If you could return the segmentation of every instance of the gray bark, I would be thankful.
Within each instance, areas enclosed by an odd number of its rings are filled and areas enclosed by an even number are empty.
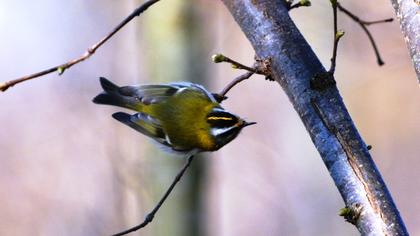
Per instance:
[[[366,145],[360,136],[342,100],[337,87],[333,84],[324,89],[316,90],[311,88],[311,79],[326,72],[321,63],[289,17],[288,10],[283,1],[273,0],[256,1],[252,0],[222,0],[225,4],[251,43],[259,58],[271,60],[271,68],[272,76],[283,88],[303,122],[313,142],[321,156],[345,202],[346,206],[353,210],[354,214],[348,217],[350,221],[356,225],[362,235],[408,235],[407,231],[397,209],[385,184],[370,155]]]
[[[391,0],[391,1],[396,13],[396,15],[400,22],[400,26],[406,43],[409,50],[417,77],[420,83],[420,13],[420,1],[416,0]]]

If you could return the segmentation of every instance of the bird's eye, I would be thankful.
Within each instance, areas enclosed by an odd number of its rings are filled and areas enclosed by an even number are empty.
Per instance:
[[[238,122],[238,117],[230,113],[223,110],[213,110],[207,117],[207,122],[213,127],[218,128],[222,128],[231,127],[237,124]]]

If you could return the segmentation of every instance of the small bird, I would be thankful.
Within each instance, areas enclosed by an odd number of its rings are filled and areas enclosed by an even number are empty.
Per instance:
[[[187,82],[177,82],[166,84],[128,86],[120,87],[105,78],[101,77],[100,82],[104,91],[98,95],[93,99],[93,103],[100,104],[113,105],[130,109],[138,112],[132,115],[122,112],[117,112],[112,115],[115,119],[125,124],[158,142],[165,150],[181,154],[193,155],[200,152],[209,151],[216,151],[237,137],[237,136],[244,127],[255,124],[257,122],[247,122],[239,117],[223,109],[212,94],[200,85]]]

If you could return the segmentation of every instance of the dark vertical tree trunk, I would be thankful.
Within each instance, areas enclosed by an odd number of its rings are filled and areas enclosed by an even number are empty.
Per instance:
[[[200,16],[197,8],[197,4],[193,4],[195,0],[188,0],[183,12],[183,23],[181,27],[183,29],[185,53],[183,56],[187,66],[186,70],[185,79],[192,82],[205,85],[209,83],[208,82],[206,70],[209,59],[205,54],[206,49],[202,43],[204,38],[208,38],[204,35],[206,31],[204,24],[201,20],[204,16]],[[203,188],[203,184],[207,181],[205,180],[207,168],[205,154],[198,154],[190,168],[188,182],[189,183],[187,197],[185,200],[188,204],[188,215],[186,220],[188,223],[188,236],[193,236],[197,235],[204,236],[205,234],[204,226],[205,222],[203,202],[201,201],[205,199]]]
[[[326,71],[289,16],[287,8],[283,1],[275,0],[256,1],[252,0],[222,0],[225,4],[251,43],[259,58],[270,60],[272,76],[283,88],[303,122],[313,142],[321,156],[343,198],[348,209],[345,217],[357,226],[358,230],[364,235],[370,234],[379,235],[408,235],[403,222],[387,188],[369,153],[366,145],[360,136],[344,104],[335,84],[330,84],[315,90],[311,88],[311,79],[324,75]]]

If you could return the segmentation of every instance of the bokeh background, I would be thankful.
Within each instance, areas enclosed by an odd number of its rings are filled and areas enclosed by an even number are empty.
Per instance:
[[[98,76],[107,77],[121,85],[188,80],[204,84],[212,91],[219,91],[233,78],[241,73],[226,64],[213,64],[210,55],[220,52],[249,65],[253,63],[254,51],[222,3],[214,0],[167,0],[157,4],[129,24],[88,60],[68,70],[61,76],[54,74],[19,85],[0,95],[0,235],[108,235],[138,224],[158,200],[184,162],[183,158],[163,153],[141,135],[112,119],[111,114],[122,109],[95,105],[90,101],[100,90]],[[338,216],[339,209],[343,207],[343,202],[307,133],[280,86],[257,76],[233,88],[223,107],[259,124],[246,129],[238,138],[218,152],[199,156],[152,222],[140,235],[171,235],[175,236],[212,235],[359,235],[354,227]],[[397,22],[370,26],[386,64],[379,68],[367,38],[359,26],[344,15],[339,14],[339,27],[347,31],[340,43],[336,76],[339,88],[357,127],[367,143],[373,146],[371,152],[412,235],[420,235],[420,144],[420,98],[419,87]],[[0,73],[2,82],[47,68],[80,55],[139,5],[143,1],[79,0],[64,1],[52,0],[26,1],[0,0]],[[328,67],[332,48],[332,14],[329,1],[313,0],[313,7],[294,10],[291,14],[296,23],[323,63]],[[364,19],[380,19],[395,15],[389,1],[342,1],[343,5]]]

